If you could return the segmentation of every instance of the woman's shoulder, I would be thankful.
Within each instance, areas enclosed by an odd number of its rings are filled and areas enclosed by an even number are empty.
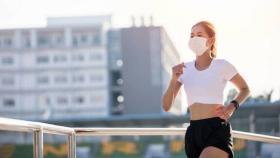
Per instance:
[[[215,63],[221,66],[228,65],[232,65],[230,61],[226,59],[221,58],[217,58],[213,60],[215,61]]]
[[[232,73],[230,72],[234,73],[238,71],[237,70],[236,68],[229,60],[225,59],[216,59],[216,65],[218,66],[215,66],[221,68],[222,71],[226,73]]]

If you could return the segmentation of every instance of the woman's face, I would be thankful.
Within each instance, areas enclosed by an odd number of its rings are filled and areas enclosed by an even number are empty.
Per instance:
[[[196,36],[199,37],[203,37],[207,39],[208,39],[206,44],[209,48],[212,44],[213,46],[214,40],[214,38],[213,37],[209,37],[209,36],[205,30],[201,25],[196,25],[198,26],[194,26],[191,31],[190,38],[192,38]]]

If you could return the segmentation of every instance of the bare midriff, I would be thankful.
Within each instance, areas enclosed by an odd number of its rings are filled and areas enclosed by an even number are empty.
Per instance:
[[[217,117],[217,115],[215,111],[217,107],[222,106],[224,105],[220,104],[212,104],[196,103],[192,103],[194,104],[190,105],[189,109],[191,114],[190,119],[193,120],[197,120],[204,119],[208,118]]]

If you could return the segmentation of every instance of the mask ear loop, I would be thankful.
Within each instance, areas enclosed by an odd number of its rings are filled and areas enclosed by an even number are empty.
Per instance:
[[[211,45],[210,49],[211,53],[210,51],[210,56],[211,58],[215,58],[215,55],[213,53],[213,49],[215,49],[215,42]],[[211,38],[213,38],[212,36]]]
[[[210,48],[211,53],[210,51],[210,58],[213,59],[214,57],[214,56],[211,49]]]

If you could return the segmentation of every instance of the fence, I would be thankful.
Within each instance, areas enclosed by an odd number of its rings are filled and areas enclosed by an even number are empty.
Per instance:
[[[130,136],[134,135],[141,136],[152,136],[175,135],[184,135],[187,127],[177,128],[72,128],[43,123],[37,122],[19,120],[15,119],[3,118],[0,117],[0,130],[10,131],[25,132],[33,132],[33,152],[34,158],[43,158],[43,133],[53,134],[64,135],[68,137],[67,141],[68,149],[68,158],[76,158],[76,136],[100,136],[104,135],[117,136]],[[275,143],[280,144],[280,137],[271,136],[246,132],[238,131],[233,130],[232,133],[234,138],[246,139],[247,140],[257,141],[269,143]]]

